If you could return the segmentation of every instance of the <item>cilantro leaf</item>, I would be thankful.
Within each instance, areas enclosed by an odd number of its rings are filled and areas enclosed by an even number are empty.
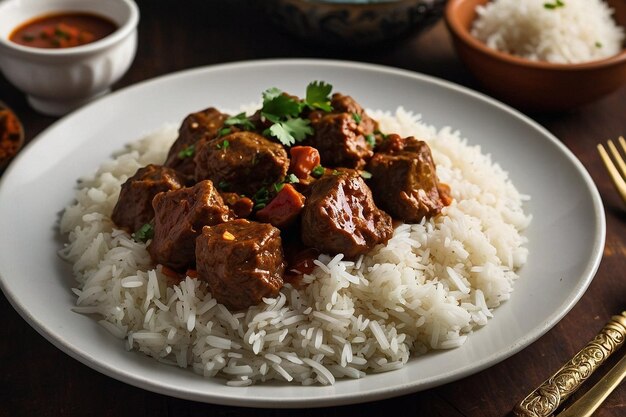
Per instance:
[[[239,125],[245,130],[252,130],[255,128],[254,124],[250,121],[244,112],[228,118],[224,121],[224,125],[227,126]]]
[[[310,125],[310,121],[299,118],[288,118],[288,120],[275,122],[269,129],[269,134],[279,140],[284,146],[290,146],[305,139],[307,135],[313,134],[313,130]]]
[[[290,133],[283,123],[279,122],[272,125],[269,129],[269,134],[274,137],[278,139],[283,145],[288,146],[295,144],[295,139]]]
[[[330,103],[330,99],[329,95],[332,90],[332,85],[328,84],[323,81],[314,81],[309,83],[306,90],[306,94],[305,103],[312,109],[319,109],[328,112],[332,111],[332,107]]]
[[[267,118],[267,115],[272,115],[279,118],[291,116],[292,117],[297,117],[302,109],[301,104],[298,100],[284,94],[278,88],[272,88],[263,92],[263,103],[262,112]]]
[[[376,143],[375,137],[373,134],[369,134],[365,136],[365,139],[366,141],[370,146],[375,147]]]

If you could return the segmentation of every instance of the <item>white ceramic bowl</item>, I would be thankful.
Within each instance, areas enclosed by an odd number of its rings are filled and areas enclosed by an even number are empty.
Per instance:
[[[26,93],[31,106],[42,113],[56,116],[65,114],[108,92],[112,84],[121,78],[130,66],[134,58],[137,46],[137,25],[139,18],[138,6],[131,0],[7,0],[0,3],[0,68],[7,79],[18,88]],[[39,16],[59,12],[84,12],[97,14],[108,18],[118,25],[118,29],[110,35],[93,43],[70,48],[48,49],[25,46],[9,41],[9,36],[16,27],[26,21]]]

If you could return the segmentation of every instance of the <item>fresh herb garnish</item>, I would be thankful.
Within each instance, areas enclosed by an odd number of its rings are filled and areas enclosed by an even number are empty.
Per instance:
[[[179,159],[183,159],[188,158],[194,156],[195,152],[195,146],[196,145],[192,144],[185,147],[180,151],[179,151],[177,155]]]
[[[299,179],[295,174],[291,173],[286,178],[284,182],[287,183],[299,183]]]
[[[232,129],[228,128],[222,128],[224,129],[220,129],[218,132],[217,138],[227,135],[231,133]]]
[[[332,171],[332,175],[336,176],[341,174],[341,172],[335,169],[335,170]]]
[[[134,233],[131,236],[135,241],[140,242],[144,242],[144,243],[148,240],[153,238],[154,234],[154,227],[149,223],[147,223],[142,226]]]
[[[597,41],[595,43],[596,48],[602,48],[602,46],[603,46],[601,42]]]
[[[352,113],[352,117],[355,122],[357,125],[361,123],[362,117],[357,113]]]
[[[224,191],[228,188],[230,184],[226,181],[220,181],[218,184],[218,188],[223,191]]]
[[[277,183],[273,184],[273,187],[276,193],[280,192],[281,191],[285,184],[284,182],[279,182],[281,183]]]
[[[264,207],[268,203],[270,199],[270,195],[269,190],[265,187],[261,187],[254,195],[252,198],[255,203],[254,209],[258,209]],[[259,206],[262,205],[262,207],[256,207]]]
[[[226,139],[224,139],[224,140],[216,145],[217,149],[224,150],[226,150],[229,146],[229,141]]]
[[[308,119],[296,118],[287,118],[287,120],[275,122],[269,129],[269,134],[277,138],[284,146],[290,146],[305,139],[307,135],[313,134],[313,129],[309,126],[310,122]]]
[[[279,119],[289,117],[297,117],[300,113],[302,109],[300,102],[296,99],[285,94],[280,90],[274,87],[263,92],[263,100],[262,115],[271,121],[276,123],[275,119]]]
[[[23,36],[22,34],[22,40],[27,41],[25,42],[30,42],[34,41],[35,37],[32,35],[28,34],[24,34]]]
[[[565,3],[561,0],[557,0],[553,3],[544,3],[544,8],[551,10],[553,10],[560,7],[564,7],[565,5]]]
[[[250,121],[244,112],[228,118],[224,121],[224,125],[229,126],[237,125],[242,127],[245,130],[252,130],[255,128],[254,124]]]
[[[322,165],[318,165],[311,171],[311,175],[315,177],[320,177],[324,174],[325,170],[323,166]]]
[[[365,139],[367,142],[371,147],[375,147],[376,143],[375,137],[373,134],[369,134],[365,136]]]
[[[362,171],[359,171],[360,176],[364,179],[368,179],[372,178],[372,174],[370,172],[361,170]]]
[[[306,92],[305,104],[312,109],[319,109],[328,112],[332,111],[332,107],[330,101],[330,93],[332,90],[332,85],[328,84],[323,81],[314,81],[309,83],[307,87]]]
[[[270,121],[272,125],[262,133],[265,135],[274,137],[285,146],[290,146],[305,139],[307,135],[313,134],[313,130],[308,119],[301,118],[300,115],[305,107],[327,111],[332,111],[329,95],[333,86],[322,81],[318,82],[314,81],[307,86],[306,94],[306,98],[302,101],[283,93],[280,89],[274,87],[263,92],[263,105],[261,111],[261,116],[265,119]]]

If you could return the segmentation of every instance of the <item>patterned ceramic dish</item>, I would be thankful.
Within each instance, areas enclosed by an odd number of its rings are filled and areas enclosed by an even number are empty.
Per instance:
[[[274,23],[285,30],[302,38],[317,43],[339,47],[369,45],[418,31],[427,27],[442,16],[446,0],[267,0],[265,3],[268,14]]]

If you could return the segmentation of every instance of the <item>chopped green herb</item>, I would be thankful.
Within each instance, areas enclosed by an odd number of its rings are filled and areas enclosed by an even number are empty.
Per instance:
[[[304,119],[299,117],[302,111],[305,107],[327,111],[332,111],[329,95],[333,86],[322,81],[313,81],[307,86],[306,97],[303,101],[283,93],[280,89],[274,87],[263,92],[263,105],[261,111],[261,117],[269,121],[273,124],[262,133],[266,136],[270,136],[274,137],[285,146],[290,146],[305,139],[307,135],[313,134],[313,130],[308,119]]]
[[[237,125],[241,126],[245,130],[252,130],[255,128],[254,124],[250,121],[244,111],[234,116],[229,117],[224,121],[224,125],[229,126]]]
[[[131,236],[135,241],[140,242],[144,242],[144,243],[148,240],[153,238],[154,234],[154,227],[149,223],[147,223],[142,226],[134,233]]]
[[[224,139],[224,140],[216,145],[217,149],[224,150],[226,150],[229,146],[229,141],[226,139]]]
[[[276,193],[280,192],[281,191],[285,184],[284,182],[279,182],[281,183],[277,183],[273,184],[273,187]]]
[[[373,134],[369,134],[365,136],[365,138],[367,142],[370,146],[375,147],[376,143],[375,137]]]
[[[602,48],[602,46],[603,46],[601,42],[597,41],[595,43],[596,48]]]
[[[380,135],[383,139],[383,140],[387,139],[388,134],[385,134],[379,130],[375,130],[374,133],[376,135]]]
[[[288,175],[285,180],[285,183],[299,183],[299,179],[298,178],[295,174],[292,173]]]
[[[231,185],[226,181],[220,181],[218,184],[218,188],[223,191],[224,191]]]
[[[282,91],[276,88],[267,89],[263,94],[263,106],[261,111],[263,116],[273,121],[275,121],[267,115],[273,116],[276,118],[281,118],[289,116],[296,117],[301,113],[301,106],[298,100],[282,93]]]
[[[352,117],[357,125],[361,123],[362,117],[357,113],[352,113]]]
[[[313,81],[307,85],[305,103],[312,109],[319,109],[328,112],[332,111],[332,108],[329,95],[332,90],[332,85],[328,84],[323,81]]]
[[[28,34],[24,34],[21,39],[27,42],[31,42],[36,38],[32,35]]]
[[[270,199],[270,195],[269,190],[265,187],[261,187],[254,195],[252,198],[255,203],[254,209],[255,208],[256,209],[264,207],[268,203]],[[262,207],[256,207],[259,206],[262,205]]]
[[[332,171],[332,175],[336,176],[341,174],[341,172],[335,169],[335,170]]]
[[[183,148],[177,155],[179,159],[183,159],[191,157],[193,157],[195,153],[195,146],[196,145],[192,144]]]
[[[565,5],[565,3],[561,0],[557,0],[553,3],[544,3],[544,8],[551,10],[553,10],[560,7],[564,7]]]
[[[311,175],[315,177],[320,177],[324,174],[325,170],[323,166],[322,165],[318,165],[311,171]]]
[[[265,203],[259,203],[254,205],[254,209],[259,210],[265,207],[266,207],[267,204]]]
[[[222,128],[224,129],[220,129],[218,132],[217,138],[227,135],[231,133],[232,129],[228,128]]]
[[[365,179],[369,179],[372,178],[372,174],[370,172],[366,171],[360,171],[360,176]]]

